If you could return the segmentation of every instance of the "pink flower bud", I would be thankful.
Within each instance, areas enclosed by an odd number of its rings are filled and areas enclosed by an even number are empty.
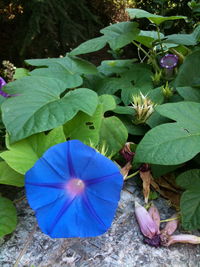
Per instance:
[[[144,207],[142,207],[139,203],[135,202],[135,213],[138,223],[140,227],[140,229],[143,235],[151,239],[156,235],[158,234],[159,230],[157,225],[153,220],[152,218]]]

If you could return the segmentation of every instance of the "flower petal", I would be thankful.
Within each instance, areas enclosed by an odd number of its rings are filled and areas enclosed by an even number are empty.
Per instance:
[[[63,181],[65,184],[65,180],[56,172],[54,170],[51,166],[46,164],[46,160],[45,162],[41,157],[35,164],[33,168],[32,168],[26,173],[25,178],[25,184],[26,194],[30,207],[35,210],[55,201],[58,198],[62,196],[65,192],[66,191],[56,188],[56,186],[52,187],[48,186],[50,184],[54,184],[58,185],[59,184],[63,185]]]
[[[168,246],[171,245],[175,243],[185,243],[196,244],[200,244],[200,237],[194,235],[186,234],[182,234],[178,235],[173,235],[169,237],[167,244],[164,245]]]
[[[180,221],[176,218],[178,218],[178,214],[176,213],[169,219],[173,219],[175,220],[171,220],[168,222],[167,223],[163,229],[162,229],[161,233],[164,235],[172,235],[176,230],[178,226],[179,222]]]
[[[151,206],[148,211],[148,212],[157,226],[158,228],[158,232],[156,233],[159,233],[160,223],[160,215],[158,210],[156,206],[155,205],[151,205]]]

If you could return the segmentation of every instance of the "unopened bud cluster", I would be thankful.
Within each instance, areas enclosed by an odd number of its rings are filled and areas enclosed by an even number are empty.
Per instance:
[[[148,98],[141,93],[137,96],[133,96],[133,100],[132,105],[136,112],[136,114],[134,122],[136,124],[141,124],[146,122],[146,121],[153,112],[156,105]]]
[[[165,86],[162,86],[162,91],[164,96],[167,98],[171,97],[173,94],[173,90],[169,85],[167,81]]]

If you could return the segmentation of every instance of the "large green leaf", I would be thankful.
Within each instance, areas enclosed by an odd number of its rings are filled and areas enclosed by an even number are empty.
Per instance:
[[[17,223],[17,217],[16,210],[11,200],[8,199],[3,197],[0,197],[0,238],[4,236],[5,235],[9,234],[15,230]]]
[[[136,38],[136,42],[137,41],[142,44],[146,46],[147,47],[151,48],[153,44],[153,42],[155,42],[158,38],[158,33],[155,31],[145,31],[141,30],[139,34]],[[161,32],[160,34],[160,38],[164,38],[164,36]]]
[[[116,78],[114,77],[106,77],[98,81],[96,85],[96,89],[99,94],[113,94],[119,90],[121,90],[121,98],[125,105],[129,105],[132,101],[132,97],[141,93],[145,95],[152,89],[152,73],[150,69],[145,66],[147,65],[139,64],[133,64],[129,69],[129,70],[119,74],[121,76]]]
[[[15,186],[20,187],[24,186],[24,176],[18,173],[11,168],[9,166],[5,161],[1,161],[0,164],[0,184],[11,185]]]
[[[46,150],[52,146],[65,141],[66,140],[64,134],[62,127],[57,127],[59,128],[56,128],[51,131],[46,135],[43,133],[36,134],[31,136],[16,143],[11,145],[7,143],[7,146],[9,150],[5,151],[0,154],[0,157],[4,159],[9,166],[17,172],[23,174],[25,174],[27,170],[29,170],[35,163],[43,154]]]
[[[84,42],[70,52],[70,55],[77,55],[89,53],[97,51],[101,49],[105,46],[107,42],[107,38],[105,36],[101,36],[101,37],[94,38],[89,40],[85,42]]]
[[[90,116],[82,112],[80,112],[71,120],[64,125],[64,129],[65,135],[67,139],[77,139],[83,142],[88,145],[92,144],[93,145],[97,145],[99,141],[99,132],[102,120],[103,109],[103,105],[98,105],[96,110],[94,114]]]
[[[196,88],[187,86],[185,87],[177,87],[176,90],[178,91],[179,95],[183,97],[185,99],[183,100],[189,101],[200,102],[200,88]]]
[[[97,71],[96,67],[92,64],[91,63],[79,58],[70,56],[65,56],[67,57],[60,58],[38,59],[34,59],[26,60],[26,63],[30,65],[40,67],[36,69],[29,73],[29,75],[40,77],[47,77],[57,79],[63,87],[68,88],[73,88],[79,86],[83,83],[82,74],[93,74],[97,73]]]
[[[116,109],[116,105],[114,97],[110,95],[101,95],[99,98],[99,104],[95,112],[92,116],[89,116],[80,112],[70,121],[64,125],[65,134],[67,138],[74,139],[78,139],[89,145],[97,146],[101,151],[101,148],[105,146],[107,150],[107,155],[112,156],[118,152],[122,148],[126,141],[128,136],[127,130],[121,121],[116,117],[104,117],[104,113],[108,111]]]
[[[133,123],[133,119],[135,114],[131,115],[133,116],[127,115],[119,115],[117,116],[123,123],[127,129],[128,133],[132,135],[134,135],[143,136],[149,129],[150,128],[145,125],[136,125]],[[115,110],[114,111],[115,113]]]
[[[103,116],[105,114],[102,114],[102,116],[101,126],[99,134],[100,138],[99,143],[99,147],[103,147],[105,145],[107,150],[107,154],[105,155],[111,156],[115,155],[122,148],[126,142],[128,137],[128,132],[126,128],[120,119],[114,116],[110,117]],[[104,113],[111,110],[113,111],[116,109],[116,105],[114,97],[109,95],[103,95],[99,97],[100,101],[100,102],[103,106],[103,113]]]
[[[29,70],[24,68],[16,68],[15,73],[13,78],[15,79],[19,79],[29,75]]]
[[[190,87],[196,86],[200,86],[200,70],[199,66],[200,58],[200,50],[198,50],[187,56],[184,62],[181,66],[179,70],[178,74],[175,80],[175,86],[177,87],[181,87],[192,86]]]
[[[76,48],[72,50],[69,54],[71,55],[75,55],[84,54],[97,51],[101,49],[108,43],[113,50],[116,50],[125,46],[133,41],[139,33],[138,24],[134,22],[121,22],[109,26],[101,30],[100,32],[104,34],[104,35],[87,41],[81,44]]]
[[[176,121],[178,122],[173,123],[169,123],[160,125],[154,128],[147,133],[137,147],[135,161],[138,162],[143,162],[155,164],[166,165],[174,165],[182,163],[187,161],[194,157],[198,153],[200,152],[199,141],[200,143],[200,123],[199,119],[200,109],[200,104],[193,102],[180,102],[178,103],[170,103],[166,104],[156,107],[156,109],[161,115]]]
[[[100,66],[98,67],[98,71],[106,75],[107,76],[111,75],[116,74],[122,73],[128,70],[137,59],[128,59],[126,60],[106,60],[102,61]]]
[[[55,73],[54,77],[58,76],[56,75],[57,69],[62,71],[66,73],[64,74],[69,74],[73,75],[77,73],[80,74],[93,74],[97,73],[97,70],[95,66],[91,63],[78,57],[67,55],[67,56],[60,58],[37,59],[31,59],[24,61],[28,64],[33,66],[42,67],[47,67],[50,71]],[[33,72],[29,73],[32,74]]]
[[[170,16],[166,17],[153,14],[141,9],[131,8],[126,9],[131,19],[138,18],[146,18],[150,20],[152,22],[158,25],[162,23],[163,22],[170,20],[185,19],[188,17],[180,16]]]
[[[198,26],[192,33],[188,34],[174,34],[166,36],[166,40],[164,40],[164,43],[173,43],[183,45],[189,45],[187,46],[193,45],[193,46],[197,44],[199,42],[200,34],[200,26]]]
[[[171,166],[163,165],[157,165],[151,164],[151,170],[154,178],[158,178],[166,174],[170,173],[180,167],[180,165],[169,165]]]
[[[192,169],[194,170],[189,170],[183,173],[177,177],[177,184],[187,190],[182,194],[181,199],[181,204],[180,204],[182,219],[182,224],[185,229],[188,230],[200,229],[200,170],[198,169]]]
[[[107,94],[99,96],[99,103],[102,104],[103,108],[103,113],[105,113],[107,111],[114,110],[116,108],[116,104],[115,99],[113,96],[109,95],[105,95]]]
[[[114,155],[123,147],[127,140],[128,136],[128,132],[126,128],[121,121],[117,117],[113,116],[112,117],[104,118],[102,121],[102,123],[100,131],[100,144],[99,142],[100,147],[106,145],[107,151],[107,155],[111,155],[112,156]]]
[[[138,24],[134,22],[121,22],[109,26],[101,30],[100,32],[104,34],[110,46],[113,50],[116,50],[123,47],[132,42],[136,38],[139,33]]]
[[[91,115],[95,112],[98,101],[97,93],[85,88],[80,88],[69,92],[60,99],[60,95],[64,90],[63,86],[55,79],[52,78],[26,77],[13,83],[13,91],[22,92],[19,96],[7,99],[2,106],[2,118],[10,137],[12,143],[36,133],[52,129],[65,123],[74,117],[78,111],[82,111],[87,114]],[[15,86],[16,82],[18,86]]]

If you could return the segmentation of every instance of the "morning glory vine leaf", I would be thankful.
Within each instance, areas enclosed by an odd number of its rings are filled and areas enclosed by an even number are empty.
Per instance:
[[[64,124],[75,116],[80,110],[91,116],[95,112],[98,102],[98,97],[95,92],[86,88],[79,88],[68,92],[60,99],[60,94],[66,89],[62,82],[53,78],[43,77],[29,77],[26,77],[11,83],[9,87],[11,88],[13,93],[17,93],[18,96],[7,99],[3,105],[2,103],[2,119],[10,136],[10,140],[12,143],[18,141],[31,135],[40,132],[52,129]]]
[[[110,157],[115,154],[122,148],[126,141],[128,137],[128,133],[126,128],[121,121],[121,120],[114,116],[108,118],[104,116],[105,111],[110,111],[116,109],[116,105],[114,97],[110,95],[100,95],[99,98],[99,104],[95,112],[92,116],[87,115],[81,112],[80,112],[71,120],[64,125],[65,135],[67,139],[77,139],[83,142],[88,145],[96,146],[100,148],[106,145],[107,152]]]
[[[131,8],[127,8],[126,10],[128,13],[131,19],[138,18],[146,18],[151,22],[156,23],[154,24],[159,25],[164,22],[167,21],[172,20],[185,19],[188,17],[182,16],[162,16],[150,13],[146,11],[141,9]]]
[[[181,65],[176,78],[175,81],[175,86],[178,87],[200,87],[200,70],[199,66],[200,56],[200,51],[198,50],[194,52],[186,57],[183,64]],[[187,75],[184,74],[188,73],[187,74]]]
[[[166,40],[165,38],[164,43],[174,43],[176,44],[190,46],[190,45],[193,46],[198,44],[200,37],[200,26],[197,26],[192,33],[188,34],[173,34],[165,36]]]
[[[99,50],[103,48],[107,43],[107,38],[104,36],[99,36],[101,37],[94,38],[82,43],[77,47],[70,52],[69,54],[73,56],[76,55],[84,54],[94,52]]]
[[[129,70],[119,74],[120,77],[102,77],[104,78],[98,80],[95,87],[99,95],[100,94],[113,94],[119,90],[121,90],[121,98],[125,105],[129,105],[132,101],[132,97],[141,93],[145,95],[149,92],[150,92],[153,87],[152,82],[152,75],[153,75],[150,69],[145,66],[147,65],[139,64],[133,64],[129,69]]]
[[[158,33],[155,31],[147,31],[141,30],[139,34],[136,38],[136,42],[137,41],[142,44],[149,48],[151,48],[153,46],[153,42],[155,42],[158,38]],[[162,39],[164,38],[164,34],[160,33],[160,38]]]
[[[99,132],[101,124],[102,119],[103,107],[102,105],[98,105],[96,110],[94,114],[90,116],[82,112],[78,112],[78,114],[71,120],[64,125],[64,129],[65,135],[67,140],[72,139],[77,139],[83,142],[87,145],[97,145],[99,141]]]
[[[8,165],[5,161],[1,161],[0,164],[0,184],[10,185],[19,187],[23,187],[24,185],[24,176],[17,172]]]
[[[101,147],[106,146],[107,151],[107,155],[113,156],[114,155],[123,147],[126,142],[128,138],[128,132],[126,128],[119,118],[115,117],[117,116],[113,116],[111,117],[103,118],[100,131],[100,139],[99,146]]]
[[[5,160],[5,162],[9,165],[13,172],[15,171],[21,174],[25,174],[35,163],[43,154],[47,149],[55,145],[66,141],[62,126],[54,129],[47,134],[43,133],[36,134],[17,142],[13,144],[9,144],[9,140],[7,138],[7,146],[8,150],[1,153],[0,152],[0,157]]]
[[[191,159],[200,152],[200,148],[198,144],[200,143],[200,124],[199,120],[200,108],[200,104],[193,102],[179,102],[177,103],[170,103],[159,106],[155,108],[158,113],[163,116],[175,121],[177,122],[172,123],[168,123],[160,125],[150,130],[144,137],[137,147],[136,152],[135,162],[143,162],[155,164],[166,165],[174,165],[182,163],[187,161]]]
[[[192,169],[194,170],[189,170],[179,175],[176,180],[177,184],[186,190],[182,195],[181,198],[180,209],[181,207],[182,223],[183,227],[187,230],[199,229],[200,227],[200,170],[198,169]]]
[[[102,61],[100,67],[99,65],[98,70],[101,74],[102,73],[107,76],[113,75],[116,74],[122,73],[129,70],[129,69],[133,64],[133,63],[137,61],[137,59],[128,59],[122,60],[124,59],[120,59],[118,60],[106,60]]]
[[[16,210],[11,200],[8,199],[3,197],[0,197],[0,238],[4,236],[5,235],[9,234],[15,230],[17,223],[17,217]]]
[[[95,66],[91,63],[80,58],[76,57],[67,56],[62,58],[39,59],[34,59],[26,60],[25,62],[30,65],[34,66],[39,67],[29,73],[30,75],[44,77],[53,77],[60,80],[64,84],[66,88],[70,88],[79,86],[83,83],[82,74],[96,74],[97,70]]]
[[[132,42],[136,38],[140,31],[138,28],[138,23],[134,22],[121,22],[109,26],[101,30],[100,32],[103,33],[107,40],[111,48],[111,49],[116,50],[121,48],[127,45]]]
[[[200,102],[200,92],[199,88],[189,87],[191,86],[187,86],[183,87],[176,87],[176,89],[181,97],[183,97],[184,100],[189,101]]]
[[[77,55],[84,54],[97,51],[101,49],[102,49],[108,42],[111,48],[111,49],[116,50],[125,46],[132,42],[137,36],[140,31],[138,28],[138,24],[135,22],[122,22],[108,26],[100,31],[103,35],[99,37],[89,40],[81,44],[70,52],[69,55]]]

